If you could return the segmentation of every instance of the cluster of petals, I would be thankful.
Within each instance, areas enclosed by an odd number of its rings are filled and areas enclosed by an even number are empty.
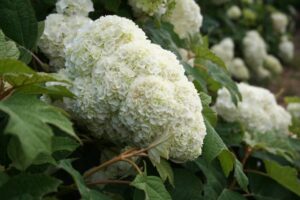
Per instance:
[[[203,16],[201,14],[199,5],[193,0],[135,0],[129,0],[129,4],[133,9],[137,16],[142,14],[140,13],[144,13],[149,16],[156,15],[161,16],[164,21],[171,23],[174,27],[174,31],[178,34],[180,38],[187,38],[199,32],[202,25],[203,20]]]
[[[80,28],[92,22],[92,20],[87,17],[88,13],[93,10],[93,5],[91,0],[59,0],[56,4],[56,9],[57,13],[52,14],[48,15],[45,20],[45,24],[44,31],[39,41],[38,45],[44,54],[48,57],[50,66],[52,67],[52,71],[57,71],[64,67],[65,62],[65,58],[64,47],[68,40],[74,38]]]
[[[268,133],[266,132],[288,133],[288,128],[291,123],[291,116],[284,108],[277,104],[275,97],[269,90],[263,88],[247,85],[249,84],[241,83],[237,85],[242,96],[242,101],[239,102],[237,106],[232,102],[230,94],[228,90],[224,88],[218,91],[218,96],[214,107],[217,113],[225,120],[229,122],[240,122],[248,131],[253,132]]]

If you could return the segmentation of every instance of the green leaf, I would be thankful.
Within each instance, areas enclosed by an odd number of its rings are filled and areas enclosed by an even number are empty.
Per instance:
[[[207,80],[209,84],[211,89],[216,92],[218,90],[223,87],[225,87],[230,92],[231,96],[232,99],[235,104],[241,99],[241,95],[236,84],[231,78],[228,72],[223,68],[208,60],[201,60],[196,59],[195,61],[197,64],[197,68],[201,67],[205,69],[208,75],[208,80]]]
[[[286,104],[293,103],[300,103],[300,97],[295,97],[297,96],[293,97],[285,97],[284,100]]]
[[[72,167],[71,162],[70,160],[62,160],[58,165],[58,167],[64,170],[70,174],[75,182],[78,189],[80,193],[83,200],[110,200],[110,198],[95,190],[93,190],[89,188],[86,186],[83,178],[79,172]]]
[[[27,199],[23,197],[33,197],[28,199],[40,199],[47,194],[51,193],[52,192],[56,192],[58,187],[61,183],[61,181],[55,178],[42,174],[20,174],[11,178],[4,184],[0,187],[0,193],[1,199]]]
[[[9,156],[13,162],[14,166],[19,169],[22,170],[26,169],[36,159],[39,154],[51,155],[52,151],[51,147],[51,143],[53,136],[53,132],[51,128],[48,124],[54,125],[71,136],[79,140],[73,131],[72,124],[63,113],[60,109],[47,104],[41,101],[36,97],[31,95],[15,94],[4,101],[0,102],[0,110],[8,114],[10,118],[8,123],[5,129],[5,133],[13,136],[9,142],[8,151]]]
[[[235,157],[234,156],[232,152],[231,154],[231,152],[227,150],[223,150],[219,155],[218,158],[220,162],[221,166],[226,177],[228,177],[231,171],[233,170],[235,161]]]
[[[20,54],[20,53],[16,45],[13,41],[6,40],[5,37],[5,36],[1,29],[0,30],[0,59],[18,59]]]
[[[169,181],[172,186],[174,186],[174,176],[173,171],[168,161],[164,159],[160,159],[160,162],[158,163],[153,163],[153,164],[156,168],[161,178],[164,182],[167,180]]]
[[[283,187],[274,180],[265,174],[266,175],[259,174],[254,172],[248,174],[249,180],[250,191],[254,194],[255,199],[262,200],[286,200],[299,199],[299,197],[295,194],[289,190]]]
[[[235,165],[234,176],[236,179],[241,188],[245,191],[248,191],[248,186],[249,182],[248,178],[243,171],[243,166],[241,162],[236,159],[235,160]]]
[[[59,78],[56,74],[52,74],[40,72],[38,73],[28,74],[24,74],[18,73],[20,74],[11,73],[7,73],[3,75],[3,79],[9,83],[14,87],[17,88],[30,86],[35,84],[39,84],[49,82],[64,82],[63,80],[59,79]]]
[[[0,62],[0,75],[3,76],[4,74],[11,73],[20,74],[24,73],[29,74],[33,74],[36,72],[27,66],[27,65],[20,61],[11,59],[1,59]]]
[[[175,180],[175,186],[171,192],[172,199],[175,200],[186,200],[199,199],[199,198],[202,194],[203,185],[200,179],[194,174],[192,172],[185,169],[176,169],[174,170]]]
[[[29,0],[0,0],[0,27],[3,31],[6,36],[13,40],[18,44],[25,47],[26,49],[31,50],[35,45],[37,41],[38,31],[38,26],[34,11]],[[20,49],[21,53],[21,59],[25,61],[27,56],[28,58],[28,53],[25,49]]]
[[[131,186],[133,186],[145,192],[145,200],[171,200],[171,196],[170,195],[167,191],[162,181],[159,177],[153,176],[147,176],[143,174],[139,174],[139,176],[138,174],[132,183],[131,181]]]
[[[200,92],[200,96],[202,103],[203,108],[202,112],[205,117],[212,125],[216,125],[217,121],[217,115],[215,111],[214,111],[210,108],[210,104],[212,100],[212,98],[210,96],[203,92]]]
[[[293,163],[293,161],[296,157],[297,153],[296,151],[291,145],[289,141],[289,137],[286,135],[281,135],[273,132],[262,134],[258,132],[252,132],[251,134],[246,132],[245,135],[244,140],[248,145],[254,149],[259,150],[264,150],[274,155],[282,156],[283,157],[290,162]]]
[[[207,135],[205,136],[203,148],[203,157],[209,162],[213,161],[213,160],[221,154],[223,150],[227,150],[227,148],[218,134],[207,120],[206,119],[204,120],[206,127],[207,131]]]
[[[300,182],[298,178],[297,170],[294,168],[287,166],[282,166],[279,164],[275,162],[267,160],[264,160],[264,162],[267,174],[273,179],[284,187],[288,189],[293,192],[299,196],[300,196]]]
[[[222,59],[217,56],[211,51],[210,50],[208,47],[202,45],[198,45],[194,51],[195,55],[196,53],[197,59],[206,60],[208,60],[225,69],[226,69],[226,66]]]
[[[198,159],[193,162],[201,169],[201,170],[206,179],[205,180],[203,188],[203,198],[201,199],[209,200],[213,200],[217,199],[226,186],[227,184],[226,178],[222,172],[222,170],[218,164],[217,166],[217,162],[209,162],[205,161],[205,159],[198,158]],[[176,172],[175,175],[176,177]]]
[[[69,137],[61,136],[55,136],[52,141],[52,150],[53,152],[62,151],[67,151],[71,152],[78,148],[80,144],[73,139]]]
[[[66,87],[61,85],[45,86],[45,83],[50,82],[54,82],[58,84],[62,83],[65,85],[70,83],[63,79],[57,74],[53,73],[53,74],[39,72],[39,73],[35,72],[23,63],[19,61],[15,60],[6,59],[4,60],[0,60],[0,76],[2,76],[3,80],[9,83],[13,87],[15,91],[17,91],[28,94],[46,94],[50,96],[55,99],[58,99],[62,97],[68,97],[73,98],[74,96]]]
[[[198,90],[201,91],[207,92],[207,86],[205,73],[203,73],[197,68],[191,66],[187,63],[182,61],[182,65],[184,66],[185,72],[187,75],[191,76],[195,79],[194,82],[195,85]],[[196,83],[198,84],[195,84]]]
[[[157,21],[151,20],[149,20],[142,24],[142,28],[153,43],[159,44],[162,48],[169,50],[176,54],[179,58],[181,57],[178,51],[179,46],[181,46],[183,42],[184,41],[181,41],[177,34],[174,32],[173,25],[170,24],[166,22]]]
[[[33,84],[35,85],[23,86],[17,89],[17,91],[22,93],[29,94],[44,94],[50,97],[51,97],[52,100],[56,100],[61,99],[64,97],[74,98],[75,96],[74,94],[69,91],[66,87],[60,85],[48,86],[39,85]]]
[[[227,146],[238,146],[242,143],[244,136],[244,129],[240,122],[233,122],[231,123],[220,120],[219,120],[217,124],[216,130],[219,134],[222,139]]]
[[[245,200],[247,199],[240,194],[232,191],[231,191],[227,189],[224,189],[220,196],[219,196],[217,200]]]
[[[235,158],[234,156],[228,149],[218,134],[208,121],[208,120],[204,119],[207,131],[207,134],[204,140],[203,151],[203,156],[208,162],[212,162],[214,159],[218,157],[224,173],[227,177],[229,174],[233,169]]]

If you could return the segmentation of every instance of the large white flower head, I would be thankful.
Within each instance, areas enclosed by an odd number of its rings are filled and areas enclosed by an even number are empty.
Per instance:
[[[53,66],[55,71],[59,69],[64,67],[65,61],[65,57],[64,50],[65,44],[69,39],[74,37],[79,29],[85,25],[93,22],[89,18],[81,16],[73,16],[71,17],[60,14],[50,14],[45,21],[45,26],[44,31],[39,41],[38,45],[44,54],[48,57],[50,61],[50,65]]]
[[[125,18],[114,16],[106,16],[81,29],[75,38],[66,45],[66,69],[62,71],[74,82],[71,90],[78,98],[65,100],[66,107],[71,111],[78,120],[84,122],[96,137],[104,137],[114,142],[143,147],[148,145],[159,136],[165,134],[172,136],[167,144],[171,158],[182,161],[192,160],[201,154],[201,148],[206,131],[203,120],[201,102],[194,86],[186,78],[183,67],[176,58],[174,54],[147,40],[144,32],[131,21]]]
[[[291,123],[291,118],[290,114],[277,104],[276,100],[274,96],[271,92],[266,89],[248,85],[244,83],[237,84],[242,97],[242,101],[238,103],[237,108],[234,104],[231,99],[230,94],[227,89],[224,88],[218,91],[218,97],[215,106],[217,113],[225,120],[229,122],[239,122],[243,124],[248,131],[265,133],[271,131],[283,133],[288,133],[288,128]]]
[[[282,64],[280,62],[275,56],[271,55],[267,55],[266,57],[265,55],[264,62],[264,67],[268,70],[275,74],[280,74],[283,70]]]
[[[231,19],[239,19],[241,17],[242,13],[241,9],[237,6],[235,5],[233,6],[232,6],[228,9],[226,15],[227,13],[227,16]]]
[[[295,49],[293,42],[289,40],[286,36],[283,36],[281,40],[281,43],[279,45],[279,55],[281,59],[285,62],[287,62],[287,63],[292,61],[294,57],[294,53]]]
[[[94,11],[93,4],[94,3],[90,0],[58,0],[56,4],[56,9],[57,13],[66,15],[71,16],[75,15],[80,16],[88,16],[88,13]]]
[[[232,61],[234,57],[234,43],[232,39],[230,38],[225,38],[218,44],[214,45],[211,49],[212,51],[224,61],[227,67],[229,66]]]
[[[188,38],[189,36],[199,32],[202,25],[203,19],[203,18],[200,12],[200,8],[198,4],[193,0],[176,0],[175,8],[171,10],[171,13],[165,16],[164,20],[172,24],[174,27],[175,32],[179,35],[180,38]]]
[[[129,5],[133,8],[134,13],[138,16],[142,14],[143,13],[145,13],[150,16],[156,15],[161,16],[168,12],[174,7],[175,3],[176,0],[130,0],[128,1]]]
[[[288,18],[284,13],[278,12],[274,12],[276,13],[272,13],[271,16],[273,27],[273,29],[277,32],[283,34],[281,33],[285,33],[289,22],[288,19]]]
[[[202,106],[197,96],[197,92],[190,82],[184,79],[175,83],[175,84],[160,77],[154,76],[149,76],[147,77],[140,77],[132,84],[128,94],[126,100],[121,108],[120,116],[121,120],[133,133],[133,141],[137,144],[147,144],[162,133],[173,135],[174,140],[171,144],[170,156],[175,159],[180,160],[191,160],[196,158],[201,152],[201,148],[205,134],[205,127],[203,123],[198,122],[204,120],[199,110],[202,110]]]
[[[267,54],[266,47],[266,45],[263,39],[259,34],[257,31],[249,31],[243,40],[243,49],[244,57],[246,62],[252,69],[256,69],[262,66],[263,64],[264,59]]]
[[[231,75],[235,78],[239,80],[240,80],[244,81],[249,79],[250,78],[250,74],[248,69],[245,64],[243,60],[239,58],[235,58],[228,67],[228,69]]]
[[[94,66],[96,62],[102,58],[111,54],[117,50],[121,46],[127,43],[135,41],[146,41],[146,35],[135,23],[128,19],[115,16],[105,16],[107,17],[102,17],[90,24],[86,26],[78,32],[76,37],[71,41],[65,45],[66,61],[66,67],[76,75],[82,73],[85,75],[91,75]]]

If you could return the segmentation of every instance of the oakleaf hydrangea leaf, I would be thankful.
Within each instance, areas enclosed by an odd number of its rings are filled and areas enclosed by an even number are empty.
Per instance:
[[[8,114],[9,116],[9,120],[6,126],[4,133],[13,136],[9,141],[8,150],[8,154],[14,165],[17,169],[23,170],[33,163],[36,158],[41,154],[48,155],[52,154],[51,142],[53,138],[53,132],[49,124],[54,125],[71,136],[78,139],[73,130],[72,124],[59,108],[54,107],[43,102],[33,95],[16,94],[5,100],[0,103],[0,110]]]
[[[1,29],[0,32],[0,59],[18,59],[20,54],[20,53],[15,43],[16,42],[10,41],[5,39],[5,36]]]

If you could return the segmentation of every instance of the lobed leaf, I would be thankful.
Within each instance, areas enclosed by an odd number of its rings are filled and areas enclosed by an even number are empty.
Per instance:
[[[72,127],[72,124],[60,109],[47,104],[39,100],[36,96],[20,94],[16,94],[5,100],[0,102],[0,110],[4,112],[9,116],[9,120],[6,126],[4,133],[13,136],[9,141],[8,150],[8,154],[16,168],[23,170],[33,163],[39,154],[45,154],[50,156],[52,152],[51,143],[53,136],[53,132],[49,124],[57,127],[69,135],[79,140]]]
[[[159,177],[153,176],[148,176],[144,174],[140,174],[138,175],[137,175],[133,182],[132,181],[131,186],[133,186],[139,189],[144,191],[145,195],[145,200],[170,200],[172,199],[170,195],[166,189],[162,181]]]
[[[22,173],[20,174],[8,179],[4,184],[0,186],[0,193],[1,199],[40,199],[47,194],[57,191],[58,187],[62,182],[59,180],[55,178],[42,174],[25,174]]]
[[[284,187],[288,189],[293,192],[299,196],[300,196],[300,182],[298,178],[298,173],[296,169],[288,166],[282,166],[274,161],[264,160],[264,162],[267,174],[273,179]]]

